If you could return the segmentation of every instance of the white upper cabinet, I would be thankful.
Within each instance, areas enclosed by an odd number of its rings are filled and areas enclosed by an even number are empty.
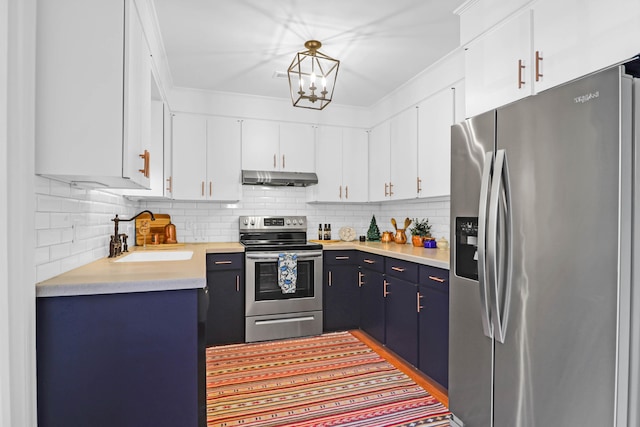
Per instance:
[[[451,126],[454,122],[454,114],[455,110],[454,101],[456,95],[454,89],[447,88],[435,94],[419,104],[418,113],[418,176],[417,187],[418,197],[424,198],[450,195],[450,154]]]
[[[513,17],[466,46],[465,61],[466,96],[466,114],[470,117],[499,106],[504,105],[532,94],[530,49],[531,43],[531,12],[528,8]]]
[[[390,120],[390,159],[389,163],[390,169],[390,198],[399,200],[413,198],[417,197],[416,189],[417,161],[416,157],[418,141],[417,136],[418,129],[417,120],[417,108],[409,108]]]
[[[184,114],[176,114],[173,119],[173,154],[172,195],[175,200],[206,200],[235,201],[241,199],[240,154],[240,122],[235,119]]]
[[[366,202],[368,198],[367,171],[367,165],[368,139],[366,131],[358,129],[334,127],[330,126],[320,126],[317,130],[316,159],[316,172],[318,176],[318,184],[313,187],[313,200],[324,202]]]
[[[65,0],[53,1],[40,0],[37,5],[38,13],[36,91],[36,174],[88,187],[131,188],[149,188],[149,163],[154,154],[149,152],[150,136],[150,54],[134,1]]]
[[[632,57],[640,52],[638,41],[640,37],[640,0],[565,0],[561,1],[541,0],[533,5],[535,25],[534,40],[534,49],[539,58],[539,76],[535,83],[537,92],[546,89],[610,66]]]
[[[313,126],[304,124],[283,123],[255,120],[244,120],[242,124],[242,168],[246,170],[306,172],[315,172],[314,148],[315,132]]]
[[[467,44],[465,53],[466,111],[467,117],[481,113],[624,61],[636,55],[639,51],[637,41],[640,37],[640,0],[569,0],[560,2],[552,0],[540,0],[525,7]],[[473,5],[474,20],[479,21],[478,12],[486,9]],[[471,19],[461,19],[462,25],[470,25]],[[479,4],[497,0],[480,0]],[[460,33],[466,34],[463,28]]]
[[[390,192],[389,188],[390,178],[390,137],[390,122],[386,121],[370,130],[369,139],[369,160],[368,164],[369,186],[369,201],[377,202],[390,199]]]

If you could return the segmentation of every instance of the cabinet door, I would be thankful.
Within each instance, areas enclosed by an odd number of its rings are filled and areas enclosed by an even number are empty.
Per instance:
[[[150,54],[138,12],[133,2],[126,2],[125,23],[126,29],[125,54],[124,95],[124,135],[123,176],[128,177],[133,181],[146,188],[150,188],[150,158],[145,160],[145,151],[149,153],[148,156],[158,156],[162,158],[162,152],[151,152],[150,141],[150,133],[151,68]]]
[[[357,278],[357,266],[353,264],[346,264],[342,265],[325,265],[324,280],[324,288],[323,299],[325,309],[323,315],[324,331],[339,331],[359,328],[360,319],[359,300],[359,290]]]
[[[344,128],[342,134],[342,171],[343,201],[356,202],[366,202],[368,199],[368,167],[367,163],[368,155],[368,135],[364,130],[360,129]]]
[[[390,122],[390,179],[391,187],[390,191],[392,199],[407,199],[417,197],[417,188],[416,184],[417,170],[417,132],[418,128],[417,121],[417,112],[415,108],[410,108],[392,119]]]
[[[596,71],[634,56],[638,53],[638,45],[637,41],[640,37],[640,3],[636,0],[612,0],[608,1],[590,0],[569,0],[561,2],[547,0],[536,2],[533,7],[534,15],[534,51],[538,51],[543,60],[539,62],[541,76],[536,81],[536,90],[540,91]]]
[[[418,113],[419,117],[418,173],[418,193],[420,197],[448,196],[450,192],[450,131],[454,116],[454,91],[450,89],[444,89],[426,100],[419,105]]]
[[[254,120],[244,120],[242,123],[242,169],[267,171],[278,170],[280,166],[279,159],[279,128],[278,123],[274,122]]]
[[[340,188],[342,184],[342,163],[347,160],[339,155],[342,149],[343,129],[338,127],[322,126],[317,129],[318,143],[316,146],[316,171],[318,178],[318,184],[314,187],[316,201],[334,202],[342,200],[340,196]]]
[[[207,179],[205,191],[208,200],[238,201],[241,197],[241,132],[240,123],[235,119],[216,117],[209,117],[207,121]]]
[[[389,200],[390,165],[390,123],[387,121],[370,130],[369,145],[369,201],[378,201]]]
[[[302,172],[315,172],[315,129],[313,126],[304,124],[282,123],[280,125],[279,152],[279,167],[281,171]]]
[[[465,56],[466,115],[470,117],[527,96],[533,94],[531,54],[531,12],[528,8],[523,11],[468,45]],[[519,69],[519,60],[524,68]]]
[[[234,343],[241,343],[245,341],[244,279],[242,270],[221,270],[213,272],[207,272],[207,282],[209,289],[210,300],[207,318],[206,336],[207,346]]]
[[[386,346],[414,366],[418,366],[418,324],[417,301],[417,288],[415,284],[393,277],[386,276],[387,283],[386,288],[387,292],[385,302],[386,318],[385,330],[386,328]]]
[[[423,285],[419,285],[420,300],[419,327],[419,357],[418,368],[423,372],[446,388],[448,387],[448,335],[449,327],[448,288],[444,287],[438,291]]]
[[[173,120],[173,197],[177,200],[205,200],[206,162],[206,119],[200,116],[184,115],[174,115]]]
[[[380,343],[385,344],[385,299],[383,294],[384,288],[384,274],[361,266],[360,273],[360,328]]]

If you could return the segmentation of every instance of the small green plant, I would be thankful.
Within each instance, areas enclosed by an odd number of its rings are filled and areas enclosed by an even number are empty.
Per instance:
[[[413,226],[410,230],[412,236],[429,237],[431,236],[431,226],[429,222],[428,218],[420,220],[414,217],[413,222]]]

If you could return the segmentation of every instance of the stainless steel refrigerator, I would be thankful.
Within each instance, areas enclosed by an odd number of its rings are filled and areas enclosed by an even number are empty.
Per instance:
[[[449,403],[457,422],[467,427],[532,427],[639,426],[638,363],[640,272],[640,249],[638,139],[640,83],[629,75],[632,64],[600,72],[467,120],[452,127]]]

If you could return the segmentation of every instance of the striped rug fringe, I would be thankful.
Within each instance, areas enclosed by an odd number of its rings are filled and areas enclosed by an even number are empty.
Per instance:
[[[451,415],[447,408],[409,378],[348,332],[341,332],[312,337],[268,342],[207,348],[207,427],[284,427],[327,427],[332,426],[355,427],[443,427],[448,426]]]

